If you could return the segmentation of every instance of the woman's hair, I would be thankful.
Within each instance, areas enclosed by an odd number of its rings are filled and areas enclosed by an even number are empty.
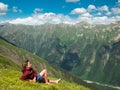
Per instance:
[[[22,65],[22,72],[24,72],[24,70],[26,67],[29,61],[30,60],[26,60]]]

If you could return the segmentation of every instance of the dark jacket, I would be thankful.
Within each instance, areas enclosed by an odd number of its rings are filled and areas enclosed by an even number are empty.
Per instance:
[[[23,72],[22,76],[19,78],[22,80],[32,80],[35,76],[36,78],[37,74],[36,71],[32,68],[28,69],[26,68],[21,72]]]

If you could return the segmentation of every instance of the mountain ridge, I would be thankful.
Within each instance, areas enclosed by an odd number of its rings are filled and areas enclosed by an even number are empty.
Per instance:
[[[67,70],[71,73],[77,76],[79,76],[79,78],[93,80],[98,81],[104,83],[108,83],[116,85],[120,85],[120,84],[117,80],[119,79],[119,74],[116,70],[117,77],[116,75],[115,77],[113,72],[113,76],[109,77],[108,79],[107,74],[107,73],[109,69],[109,66],[113,65],[113,66],[115,70],[115,61],[117,60],[118,63],[117,66],[118,67],[119,67],[119,57],[118,60],[114,55],[120,56],[119,55],[119,46],[117,46],[118,50],[116,53],[116,48],[113,52],[112,50],[114,43],[118,42],[120,41],[119,32],[120,34],[120,29],[119,22],[116,22],[118,23],[107,25],[94,25],[86,24],[70,25],[72,26],[66,25],[54,25],[48,24],[37,26],[16,25],[11,25],[3,27],[0,27],[0,36],[4,37],[6,39],[19,47],[23,48],[47,60],[51,63],[55,65],[60,66]],[[119,71],[118,68],[117,69],[119,73]],[[112,81],[113,79],[114,78],[114,81]]]

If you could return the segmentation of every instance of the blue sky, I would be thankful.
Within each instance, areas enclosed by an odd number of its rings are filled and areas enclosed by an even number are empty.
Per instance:
[[[23,24],[34,25],[38,25],[46,23],[59,24],[59,23],[74,24],[78,23],[82,21],[87,21],[88,23],[95,24],[106,24],[113,23],[120,20],[120,0],[0,0],[0,23],[7,22],[15,24]]]

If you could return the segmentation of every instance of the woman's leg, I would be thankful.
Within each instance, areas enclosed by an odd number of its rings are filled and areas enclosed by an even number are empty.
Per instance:
[[[50,83],[60,83],[58,82],[62,79],[59,79],[55,80],[49,80]]]
[[[46,69],[43,69],[40,73],[41,76],[45,79],[45,83],[49,83],[48,80],[48,74]]]
[[[47,83],[60,83],[58,82],[62,79],[52,80],[48,80],[48,73],[46,69],[43,69],[40,73],[40,74],[44,79],[46,84]]]

